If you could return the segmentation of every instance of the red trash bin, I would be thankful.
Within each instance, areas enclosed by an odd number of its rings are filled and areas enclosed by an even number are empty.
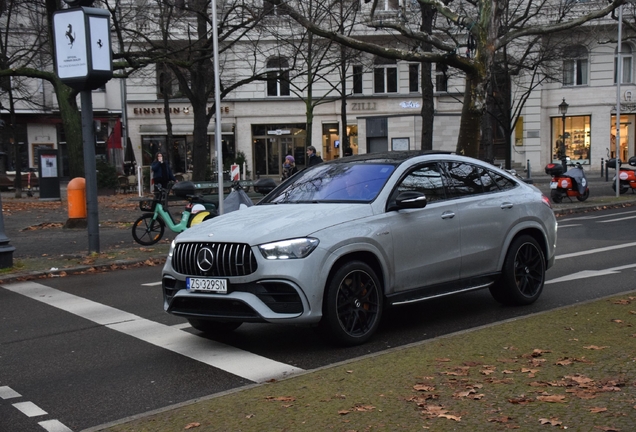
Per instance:
[[[68,204],[69,219],[83,219],[87,218],[86,197],[86,187],[84,178],[75,178],[69,181],[67,188]]]

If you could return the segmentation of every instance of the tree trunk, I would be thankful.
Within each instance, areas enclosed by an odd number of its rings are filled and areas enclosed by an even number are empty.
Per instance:
[[[70,178],[85,177],[84,164],[84,156],[82,134],[82,126],[81,113],[78,107],[76,98],[77,92],[60,82],[54,86],[58,102],[66,139]]]
[[[457,147],[457,153],[477,158],[479,157],[479,144],[480,138],[478,132],[480,129],[483,110],[479,105],[475,103],[476,94],[476,90],[479,86],[480,78],[473,75],[466,75],[466,87],[460,125]]]

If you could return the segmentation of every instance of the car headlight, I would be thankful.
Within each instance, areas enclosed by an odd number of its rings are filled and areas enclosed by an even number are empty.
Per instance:
[[[319,240],[314,238],[297,238],[299,239],[294,239],[279,241],[258,246],[264,258],[271,260],[298,259],[307,257],[317,246],[319,244]]]
[[[174,239],[171,243],[168,254],[169,259],[170,258],[172,258],[173,253],[176,243],[176,242]]]

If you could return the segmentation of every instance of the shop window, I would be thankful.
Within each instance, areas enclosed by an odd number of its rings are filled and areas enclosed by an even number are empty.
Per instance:
[[[584,47],[580,45],[574,45],[566,48],[563,52],[564,61],[563,62],[563,86],[573,86],[588,85],[588,70],[589,66],[588,61],[588,50]]]
[[[418,92],[419,90],[419,64],[409,64],[409,91],[412,92]]]
[[[157,74],[156,78],[157,82],[157,95],[159,99],[168,98],[180,98],[184,97],[185,93],[175,74],[167,64],[157,64],[156,70]],[[182,71],[187,80],[189,76],[189,72],[185,70]]]
[[[591,151],[591,116],[570,116],[565,118],[565,129],[562,117],[557,117],[552,119],[552,160],[556,163],[560,163],[562,154],[562,143],[564,144],[565,156],[569,159],[567,163],[574,163],[589,164]]]
[[[435,88],[436,92],[442,92],[447,91],[448,81],[447,72],[448,68],[446,64],[436,63]]]
[[[271,2],[267,0],[263,0],[263,9],[264,15],[269,17],[276,16],[283,16],[290,15],[286,8],[282,5],[276,5]]]
[[[290,94],[289,69],[288,71],[289,66],[288,62],[285,58],[279,57],[268,59],[267,66],[268,71],[267,74],[267,96],[289,96]]]
[[[353,94],[362,94],[363,92],[363,67],[361,66],[353,66]]]
[[[397,65],[395,60],[384,59],[379,57],[377,57],[374,63],[374,93],[397,93],[398,83],[398,78]]]
[[[621,83],[632,83],[632,49],[630,45],[626,43],[623,43],[621,52],[622,68],[622,76]],[[614,70],[614,83],[617,83],[618,65],[618,53],[615,49]]]
[[[388,12],[393,11],[397,11],[399,8],[400,4],[400,0],[378,0],[377,3],[376,7],[376,11],[386,11]],[[371,1],[365,0],[366,3],[369,3]]]

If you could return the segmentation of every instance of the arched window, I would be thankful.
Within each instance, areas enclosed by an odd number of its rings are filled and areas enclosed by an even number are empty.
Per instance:
[[[588,57],[588,51],[583,45],[572,45],[563,50],[563,85],[568,86],[587,85],[588,83],[589,68]]]
[[[374,61],[374,93],[397,93],[398,89],[398,78],[397,65],[395,60],[387,59],[380,57],[376,57]]]
[[[267,96],[290,96],[289,66],[288,61],[282,57],[276,57],[274,58],[270,58],[267,62]]]
[[[622,76],[621,83],[632,83],[632,49],[630,45],[623,42],[621,51],[622,69]],[[618,82],[617,81],[618,66],[618,47],[615,51],[614,68],[614,83]]]

